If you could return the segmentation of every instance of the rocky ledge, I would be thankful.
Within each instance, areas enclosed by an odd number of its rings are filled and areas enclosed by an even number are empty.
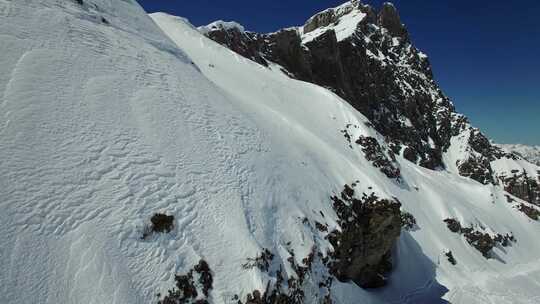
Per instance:
[[[374,288],[384,286],[386,282],[385,275],[392,270],[392,259],[391,250],[400,235],[402,224],[401,220],[402,216],[400,209],[401,204],[395,200],[381,199],[373,194],[369,195],[363,194],[360,199],[356,198],[353,186],[346,185],[340,195],[332,197],[334,208],[339,218],[340,230],[335,230],[329,233],[327,237],[335,250],[329,255],[332,259],[329,265],[332,274],[340,281],[353,281],[358,285],[365,288]]]

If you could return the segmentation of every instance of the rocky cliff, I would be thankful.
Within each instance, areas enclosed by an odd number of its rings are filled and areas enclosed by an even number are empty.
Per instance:
[[[435,82],[428,57],[414,46],[395,6],[386,2],[379,10],[355,0],[334,8],[328,9],[313,16],[301,27],[284,29],[273,33],[261,34],[228,27],[216,26],[204,31],[205,35],[243,56],[263,65],[278,64],[284,73],[293,78],[313,83],[329,89],[347,101],[370,120],[376,130],[382,134],[395,154],[401,155],[406,159],[423,167],[434,170],[449,169],[484,184],[504,184],[509,193],[533,203],[540,202],[531,195],[523,195],[524,191],[536,193],[537,172],[529,173],[528,179],[514,178],[511,183],[508,177],[512,170],[494,168],[492,163],[501,160],[505,162],[520,162],[523,157],[505,151],[491,143],[479,130],[472,127],[466,117],[456,112],[452,103]],[[445,157],[452,144],[459,146],[459,157]]]

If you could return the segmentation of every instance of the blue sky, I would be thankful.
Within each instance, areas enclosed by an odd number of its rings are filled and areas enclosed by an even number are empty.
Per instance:
[[[437,80],[446,94],[452,98],[459,112],[466,114],[474,125],[482,129],[490,138],[503,143],[519,143],[540,145],[540,17],[540,1],[526,0],[521,1],[493,0],[459,0],[437,1],[415,0],[395,0],[395,4],[400,12],[403,21],[406,25],[416,46],[429,55]],[[339,5],[345,1],[281,0],[266,1],[240,0],[219,1],[213,0],[138,0],[148,12],[163,11],[188,18],[194,25],[202,25],[218,19],[238,21],[249,30],[260,32],[269,32],[284,27],[301,24],[313,14],[325,8]],[[363,2],[379,7],[383,1],[377,0]]]

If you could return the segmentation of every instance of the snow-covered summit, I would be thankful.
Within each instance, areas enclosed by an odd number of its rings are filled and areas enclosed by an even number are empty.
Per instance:
[[[208,32],[218,30],[233,30],[231,29],[237,30],[240,32],[244,32],[245,28],[240,24],[236,22],[232,21],[225,21],[219,20],[211,23],[207,25],[198,27],[198,30],[203,34],[208,34]]]

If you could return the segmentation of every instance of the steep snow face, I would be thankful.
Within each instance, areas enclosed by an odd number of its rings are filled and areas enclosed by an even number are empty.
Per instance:
[[[272,194],[282,182],[294,182],[296,176],[303,181],[297,190],[298,196],[292,200],[274,200],[273,225],[262,224],[267,235],[255,230],[255,236],[263,246],[273,244],[284,261],[287,255],[278,249],[290,240],[296,251],[305,253],[312,244],[311,238],[320,240],[320,234],[311,237],[303,231],[301,239],[290,231],[298,231],[298,224],[290,221],[291,214],[283,214],[280,210],[303,205],[302,201],[308,202],[308,209],[322,208],[333,218],[332,212],[323,207],[328,195],[321,180],[342,182],[360,180],[361,191],[368,192],[371,186],[379,196],[400,198],[404,210],[416,216],[418,230],[403,233],[396,248],[396,268],[390,279],[390,285],[379,291],[362,290],[353,284],[335,283],[332,290],[333,300],[337,303],[443,303],[445,299],[453,303],[532,303],[540,297],[537,287],[540,270],[538,259],[539,243],[534,241],[540,228],[539,224],[518,211],[519,198],[508,203],[507,195],[500,186],[483,185],[452,172],[427,170],[398,157],[402,176],[401,182],[391,181],[369,163],[357,145],[350,146],[339,131],[347,124],[353,141],[360,136],[373,136],[383,143],[383,138],[372,129],[366,119],[335,95],[319,87],[291,79],[281,72],[280,67],[270,64],[270,70],[232,52],[202,35],[180,19],[163,14],[153,14],[152,18],[200,68],[202,72],[267,132],[267,142],[280,142],[279,147],[271,144],[271,151],[283,147],[288,150],[280,160],[290,164],[266,173],[273,175],[280,171],[281,181],[260,189]],[[449,230],[443,220],[454,217],[465,227],[472,227],[489,235],[502,234],[513,234],[517,242],[506,248],[494,246],[491,259],[486,259],[461,236]],[[223,290],[250,290],[248,286],[266,286],[266,282],[275,278],[256,275],[257,271],[244,271],[236,269],[237,282],[221,282]],[[306,217],[310,220],[332,223],[335,219],[321,218],[307,212]],[[445,255],[450,250],[457,261],[456,267],[449,263]],[[457,147],[455,154],[447,157],[458,159],[463,156]],[[262,206],[253,200],[251,207],[256,210]],[[323,241],[316,241],[317,246],[329,246]],[[295,162],[299,162],[303,165],[295,169]],[[313,171],[313,166],[317,167],[322,171]],[[307,293],[316,299],[316,294]],[[291,226],[280,226],[288,222]],[[312,199],[303,200],[306,195]]]
[[[230,303],[236,293],[243,300],[247,294],[276,281],[275,269],[282,267],[287,278],[296,276],[291,265],[302,265],[314,247],[324,254],[332,248],[324,232],[313,228],[318,221],[332,230],[341,228],[329,197],[342,191],[344,184],[358,181],[355,192],[373,193],[384,198],[398,197],[404,209],[416,216],[417,228],[403,232],[395,249],[395,269],[386,288],[375,291],[363,290],[354,284],[335,281],[330,290],[333,303],[442,303],[445,298],[454,303],[535,303],[538,299],[540,273],[538,236],[540,225],[517,210],[519,198],[509,204],[501,187],[477,183],[448,172],[427,170],[396,157],[402,180],[390,179],[374,166],[354,140],[362,136],[375,138],[386,152],[385,140],[371,126],[370,122],[341,98],[323,88],[287,78],[274,63],[269,70],[243,58],[204,37],[183,19],[162,14],[152,16],[169,37],[165,35],[134,1],[120,0],[48,1],[44,0],[0,1],[0,209],[0,303],[152,303],[174,286],[175,275],[185,273],[202,259],[207,261],[213,276],[213,287],[207,299],[212,303]],[[510,247],[494,247],[487,260],[458,234],[449,231],[443,219],[455,218],[465,227],[471,226],[490,235],[511,233],[517,241]],[[316,303],[322,296],[318,280],[328,272],[319,262],[304,282],[305,303]],[[155,212],[175,216],[170,233],[145,235]],[[261,253],[267,247],[274,255],[269,272],[241,266]],[[458,264],[454,267],[444,256],[450,249]],[[343,138],[343,128],[353,141]]]

